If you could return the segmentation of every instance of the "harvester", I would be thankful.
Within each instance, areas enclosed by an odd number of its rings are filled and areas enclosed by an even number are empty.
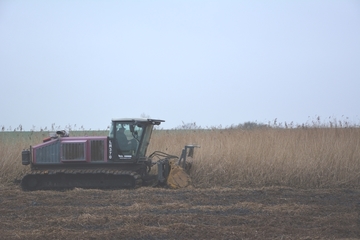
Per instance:
[[[146,157],[146,153],[154,126],[161,124],[165,120],[137,118],[112,119],[109,136],[94,136],[70,137],[66,131],[58,131],[39,144],[22,151],[22,165],[30,165],[31,171],[22,178],[21,183],[22,189],[27,191],[40,190],[50,190],[76,188],[137,188],[141,186],[163,186],[173,188],[182,188],[190,185],[191,180],[188,174],[191,164],[186,158],[193,156],[195,145],[187,145],[183,148],[180,157],[157,151]]]

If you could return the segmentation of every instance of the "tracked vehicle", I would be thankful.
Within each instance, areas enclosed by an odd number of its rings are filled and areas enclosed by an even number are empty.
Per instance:
[[[185,145],[179,157],[156,151],[148,156],[146,154],[154,126],[160,124],[165,120],[136,118],[112,119],[109,136],[95,136],[71,137],[64,131],[58,131],[46,139],[42,143],[22,151],[22,165],[30,165],[32,171],[25,175],[21,182],[22,189],[28,191],[37,190],[78,188],[137,188],[144,185],[153,185],[168,186],[172,188],[179,188],[188,186],[191,180],[187,172],[191,166],[187,159],[188,155],[192,157],[195,145]]]

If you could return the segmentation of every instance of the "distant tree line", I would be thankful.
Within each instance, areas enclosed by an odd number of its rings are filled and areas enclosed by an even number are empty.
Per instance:
[[[182,122],[182,124],[173,129],[178,130],[189,130],[208,129],[249,129],[262,128],[266,128],[270,126],[266,124],[249,121],[235,125],[233,125],[226,127],[222,127],[222,125],[217,126],[205,127],[205,128],[200,126],[195,123],[197,122],[190,122],[188,123]]]

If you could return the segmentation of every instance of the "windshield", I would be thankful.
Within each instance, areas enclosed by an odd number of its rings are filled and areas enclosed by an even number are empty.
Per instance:
[[[139,123],[135,123],[133,122],[129,123],[119,122],[115,122],[111,127],[109,137],[115,140],[115,144],[117,148],[118,155],[129,155],[134,156],[138,153],[140,157],[145,155],[146,147],[144,148],[141,143],[146,125]],[[145,143],[149,141],[145,139]],[[140,152],[139,150],[140,147]]]

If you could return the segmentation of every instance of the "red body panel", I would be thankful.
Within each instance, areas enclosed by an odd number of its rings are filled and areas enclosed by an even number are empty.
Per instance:
[[[92,136],[90,137],[63,137],[51,140],[47,142],[42,143],[32,147],[32,164],[36,165],[39,164],[64,164],[72,162],[82,163],[101,162],[108,162],[108,137],[104,136]]]

